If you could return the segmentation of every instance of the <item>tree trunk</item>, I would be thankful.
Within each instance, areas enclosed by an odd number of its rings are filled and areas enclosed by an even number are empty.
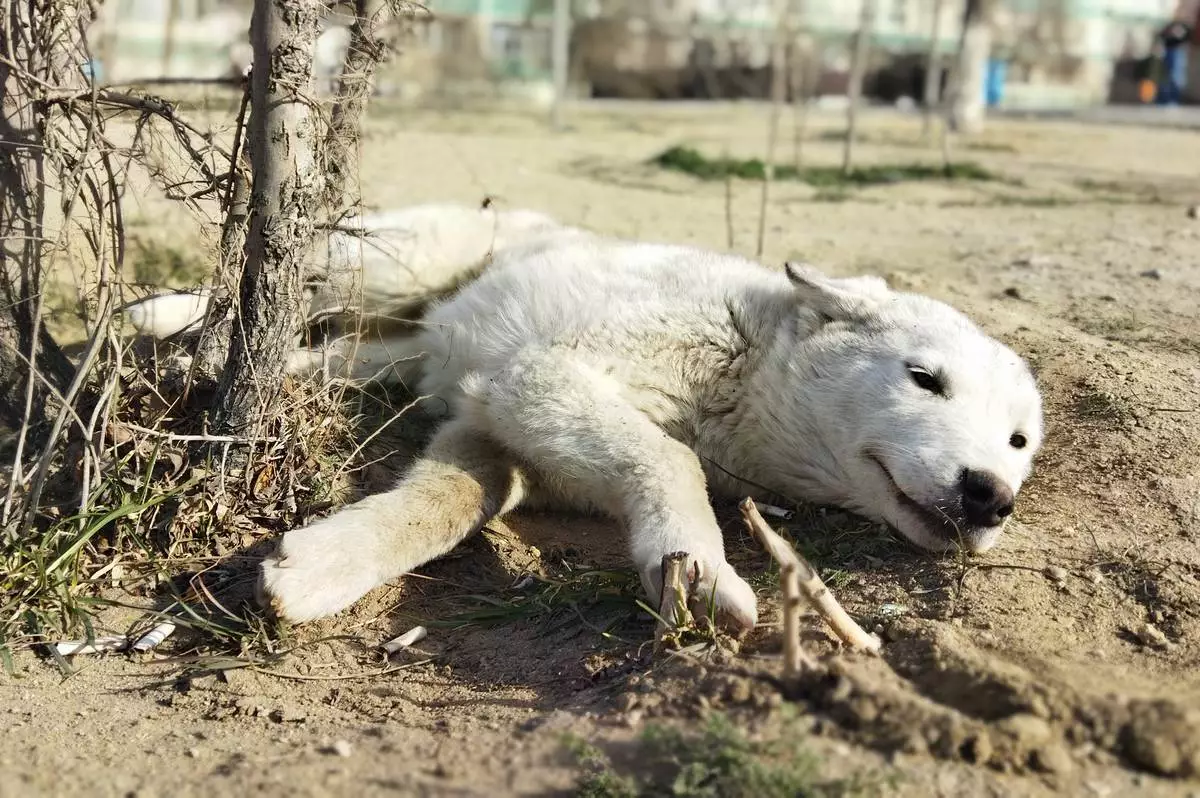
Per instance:
[[[812,85],[817,80],[821,58],[813,51],[819,44],[807,25],[805,0],[796,0],[793,9],[795,31],[790,48],[791,63],[789,70],[793,110],[793,167],[799,171],[803,165],[803,146],[807,131],[809,112],[809,102],[814,89]]]
[[[928,140],[932,137],[934,117],[941,100],[941,73],[942,61],[939,50],[941,31],[941,19],[946,0],[931,0],[932,15],[929,41],[925,63],[925,79],[923,89],[923,136]]]
[[[347,198],[350,179],[356,170],[359,128],[370,94],[372,77],[391,52],[402,29],[396,22],[406,6],[399,0],[355,0],[356,21],[350,28],[350,39],[318,164],[307,164],[308,171],[297,179],[305,185],[303,193],[307,199],[316,190],[315,202],[306,202],[302,209],[306,218],[338,222],[349,208],[357,205],[358,197]],[[244,291],[246,285],[247,227],[252,214],[249,174],[254,174],[257,188],[263,167],[279,168],[274,156],[264,158],[251,143],[250,164],[239,164],[227,206],[221,241],[221,271],[198,347],[194,370],[199,376],[211,378],[222,372],[231,350],[234,327],[234,301],[227,286],[240,280]],[[308,132],[298,137],[315,142],[315,124],[311,117],[296,115],[287,118],[303,120]],[[252,108],[264,108],[260,84],[254,83],[253,74],[250,89]],[[314,242],[295,240],[294,253],[307,257]],[[302,274],[302,280],[321,279],[326,276],[319,271]],[[316,187],[308,185],[311,178],[321,181]],[[291,36],[298,37],[301,31],[295,30]],[[247,350],[244,339],[240,348]],[[301,301],[297,313],[304,309]]]
[[[251,166],[246,159],[241,136],[250,99],[248,85],[244,90],[241,108],[239,110],[232,163],[230,167],[231,183],[224,204],[224,216],[219,249],[218,271],[215,276],[211,300],[196,345],[196,351],[191,371],[184,389],[185,395],[189,391],[196,376],[209,383],[213,382],[220,373],[228,357],[233,327],[233,285],[239,283],[244,270],[246,234],[250,212],[251,184]]]
[[[303,267],[314,238],[314,216],[320,206],[323,183],[316,157],[316,125],[308,103],[312,93],[313,50],[324,5],[320,0],[256,0],[251,25],[253,54],[248,150],[254,172],[244,266],[229,353],[218,387],[216,425],[218,433],[257,436],[281,390],[286,360],[302,322]]]
[[[964,11],[962,33],[955,67],[954,88],[949,116],[950,125],[956,132],[977,133],[984,128],[986,111],[983,87],[987,64],[990,56],[992,39],[991,22],[994,0],[968,0]]]
[[[847,122],[843,155],[842,170],[843,174],[849,173],[853,167],[853,151],[856,137],[857,115],[866,70],[869,62],[872,33],[874,24],[876,0],[862,0],[862,6],[859,27],[855,37],[855,43],[850,70],[848,90]]]
[[[564,126],[564,107],[568,85],[569,57],[569,46],[571,23],[571,0],[554,0],[552,26],[552,67],[554,90],[551,125],[554,130],[562,130]]]

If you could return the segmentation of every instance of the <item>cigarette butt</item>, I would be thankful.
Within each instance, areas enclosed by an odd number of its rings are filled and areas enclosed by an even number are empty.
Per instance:
[[[141,652],[145,652],[154,648],[160,644],[175,631],[176,625],[170,621],[165,621],[158,624],[134,643],[132,647],[134,651]]]
[[[424,639],[427,635],[427,629],[423,626],[416,626],[405,633],[387,642],[382,645],[383,650],[389,655],[393,654],[400,650],[407,648]]]
[[[794,517],[794,512],[774,505],[760,502],[754,502],[761,514],[765,515],[775,517],[785,520],[789,520]]]

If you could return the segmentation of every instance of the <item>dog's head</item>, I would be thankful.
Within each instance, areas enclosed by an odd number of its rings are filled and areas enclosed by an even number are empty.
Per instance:
[[[825,486],[847,506],[892,525],[913,542],[927,549],[942,550],[958,545],[979,552],[994,545],[1010,515],[1042,440],[1041,398],[1032,373],[1022,359],[949,306],[926,297],[891,291],[879,277],[832,279],[807,266],[788,264],[787,272],[803,307],[819,316],[819,327],[803,344],[805,352],[794,360],[807,412],[826,414],[806,425],[836,462],[824,478],[839,484]]]

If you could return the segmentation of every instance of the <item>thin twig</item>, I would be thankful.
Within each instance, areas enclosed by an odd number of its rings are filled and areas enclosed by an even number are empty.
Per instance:
[[[851,646],[873,654],[878,654],[882,645],[879,638],[864,631],[844,610],[817,574],[816,570],[767,524],[751,499],[746,498],[739,505],[739,509],[748,528],[781,567],[790,566],[794,568],[798,577],[798,588],[829,624],[837,636]]]
[[[794,564],[781,565],[780,581],[783,598],[782,611],[783,617],[784,677],[790,679],[798,678],[804,669],[814,668],[814,663],[803,650],[800,641],[800,615],[805,602],[800,590],[798,570]]]
[[[656,630],[656,645],[662,645],[667,638],[688,623],[690,614],[687,605],[688,591],[684,584],[684,571],[688,556],[686,552],[680,551],[664,555],[661,562],[662,582],[659,604],[659,615]]]

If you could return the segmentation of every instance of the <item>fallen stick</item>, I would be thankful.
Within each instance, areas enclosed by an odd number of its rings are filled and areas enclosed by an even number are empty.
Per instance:
[[[805,560],[779,535],[766,522],[751,499],[746,498],[739,505],[742,516],[751,534],[757,538],[782,569],[789,566],[795,569],[799,590],[830,625],[837,636],[849,645],[872,654],[878,654],[882,644],[878,637],[863,630],[843,609],[809,563]]]
[[[681,551],[664,555],[662,559],[662,585],[659,604],[659,616],[656,631],[656,640],[660,645],[665,638],[687,623],[690,614],[688,608],[688,590],[684,583],[684,575],[687,553]]]
[[[803,669],[813,667],[814,663],[805,653],[800,643],[800,612],[804,602],[800,589],[797,568],[792,564],[781,566],[780,580],[783,596],[784,678],[797,678]]]

